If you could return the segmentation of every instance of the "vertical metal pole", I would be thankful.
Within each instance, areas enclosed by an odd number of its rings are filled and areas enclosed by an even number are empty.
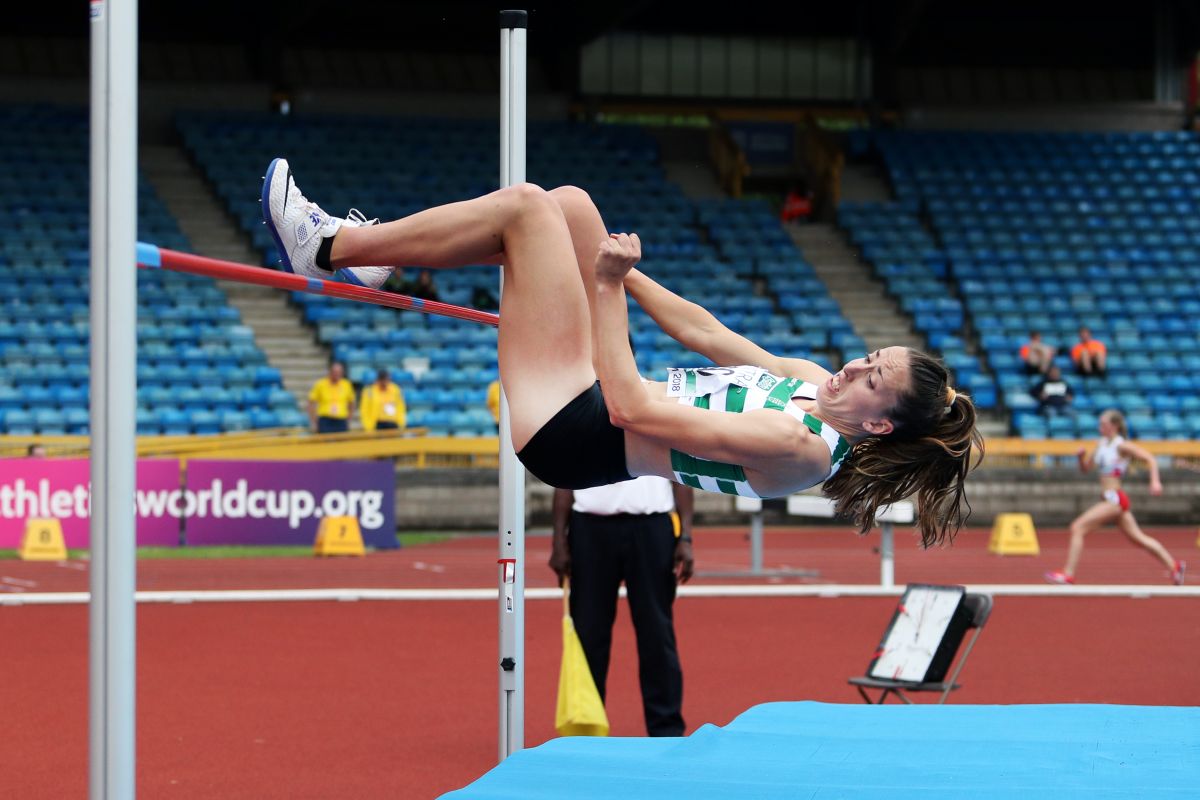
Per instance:
[[[501,392],[500,444],[499,641],[499,761],[523,748],[524,737],[525,523],[524,468],[516,458],[511,438],[507,397]],[[501,65],[500,142],[500,185],[508,186],[526,181],[526,60],[527,12],[511,10],[500,12]]]
[[[92,800],[122,800],[135,797],[135,511],[136,291],[137,141],[137,0],[91,0],[91,166],[90,214],[91,416],[90,632],[89,637],[89,795]]]
[[[1162,104],[1178,103],[1182,98],[1182,68],[1176,61],[1175,32],[1176,11],[1173,4],[1159,1],[1154,6],[1154,80],[1155,102]]]
[[[763,513],[761,509],[751,515],[751,529],[750,533],[751,549],[751,574],[760,575],[763,571],[763,542],[764,532]]]
[[[881,527],[881,545],[880,550],[881,562],[880,585],[891,588],[894,584],[894,526],[892,522],[882,522]]]

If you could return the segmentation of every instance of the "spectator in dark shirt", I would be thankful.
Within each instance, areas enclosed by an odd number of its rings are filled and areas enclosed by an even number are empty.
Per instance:
[[[485,287],[477,286],[473,291],[471,301],[471,305],[476,309],[493,311],[498,310],[499,304],[494,294]]]
[[[393,292],[420,299],[434,301],[439,301],[439,294],[430,269],[424,269],[419,272],[416,280],[412,281],[405,279],[399,270],[394,271],[385,284],[383,288]]]
[[[1045,414],[1065,413],[1069,410],[1073,400],[1073,393],[1068,383],[1062,379],[1061,370],[1056,366],[1051,366],[1044,379],[1035,386],[1032,393],[1039,403],[1039,410]]]

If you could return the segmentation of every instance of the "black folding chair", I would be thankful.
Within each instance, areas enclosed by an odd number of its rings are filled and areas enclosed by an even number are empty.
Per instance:
[[[939,692],[938,704],[944,704],[951,691],[961,688],[957,680],[977,639],[991,612],[993,603],[991,595],[967,593],[963,599],[963,603],[969,614],[967,629],[974,631],[957,661],[948,679],[940,682],[917,682],[882,679],[869,676],[848,678],[848,682],[856,687],[865,702],[881,704],[885,702],[889,694],[894,694],[906,704],[914,703],[904,692]],[[878,700],[873,702],[867,692],[868,688],[882,690]]]

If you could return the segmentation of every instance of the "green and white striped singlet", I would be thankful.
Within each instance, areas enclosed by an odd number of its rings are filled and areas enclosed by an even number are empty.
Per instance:
[[[685,369],[668,368],[667,395],[678,399],[679,403],[709,410],[737,413],[765,408],[779,410],[795,418],[824,440],[830,451],[830,469],[826,479],[834,475],[850,451],[850,444],[840,433],[791,402],[793,398],[816,399],[818,386],[795,378],[785,378],[771,374],[764,369],[753,366]],[[760,497],[748,483],[743,467],[700,458],[671,449],[671,464],[677,482],[704,490],[755,498]]]

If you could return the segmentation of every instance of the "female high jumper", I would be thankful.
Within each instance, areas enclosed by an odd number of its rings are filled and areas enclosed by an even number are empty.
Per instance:
[[[951,538],[966,518],[964,487],[973,449],[982,449],[973,403],[950,386],[947,369],[928,354],[902,347],[887,347],[850,362],[833,374],[809,360],[777,357],[722,325],[704,308],[676,296],[639,271],[640,245],[637,235],[610,234],[586,192],[572,186],[546,191],[529,183],[511,186],[471,200],[443,205],[383,225],[354,212],[347,218],[332,217],[298,191],[287,161],[275,158],[266,174],[262,191],[263,213],[287,271],[328,280],[339,269],[350,281],[378,287],[394,267],[449,268],[488,262],[504,266],[498,350],[500,379],[509,401],[511,438],[519,459],[537,478],[554,487],[578,489],[654,474],[702,489],[753,497],[779,497],[824,482],[823,493],[864,532],[873,526],[877,508],[916,494],[921,541],[928,546]],[[665,381],[645,381],[638,373],[628,340],[627,291],[672,338],[723,367],[669,370]]]

